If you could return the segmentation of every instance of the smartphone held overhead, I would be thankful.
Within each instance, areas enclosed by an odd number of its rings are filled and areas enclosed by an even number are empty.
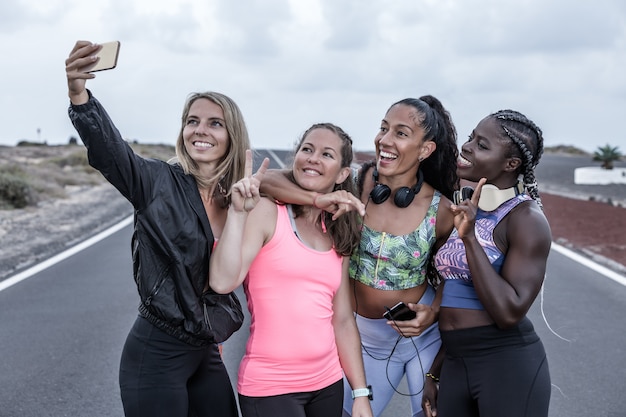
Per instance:
[[[88,66],[83,69],[83,71],[91,73],[94,72],[112,69],[116,67],[120,48],[120,41],[112,41],[112,42],[101,43],[101,48],[95,55],[98,59],[95,63]]]

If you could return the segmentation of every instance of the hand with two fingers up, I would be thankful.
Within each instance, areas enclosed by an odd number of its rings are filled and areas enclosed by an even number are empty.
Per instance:
[[[231,206],[234,211],[239,212],[249,212],[254,209],[260,198],[260,193],[259,188],[264,175],[269,165],[269,159],[265,158],[256,173],[252,174],[253,165],[252,150],[246,150],[245,177],[232,185]]]

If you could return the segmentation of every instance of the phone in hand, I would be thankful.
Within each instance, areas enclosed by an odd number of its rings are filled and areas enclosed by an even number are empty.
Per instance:
[[[410,320],[416,317],[416,313],[412,310],[403,302],[399,302],[391,308],[386,308],[387,311],[382,316],[388,320],[399,321],[403,321]]]
[[[116,67],[120,48],[120,41],[112,41],[112,42],[101,43],[101,49],[95,54],[99,59],[95,63],[88,66],[82,69],[82,71],[91,73],[94,72],[112,69]]]

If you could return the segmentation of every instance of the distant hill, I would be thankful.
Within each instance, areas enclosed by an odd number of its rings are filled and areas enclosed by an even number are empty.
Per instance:
[[[558,146],[545,147],[544,150],[545,153],[559,154],[580,155],[580,156],[591,155],[591,153],[585,151],[570,145],[556,145]]]

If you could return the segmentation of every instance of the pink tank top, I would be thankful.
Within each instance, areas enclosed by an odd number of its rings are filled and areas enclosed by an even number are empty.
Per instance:
[[[248,396],[267,396],[318,390],[338,381],[343,377],[337,351],[332,323],[333,311],[333,298],[341,282],[342,268],[342,258],[333,250],[321,252],[309,248],[297,238],[292,228],[286,206],[278,205],[277,223],[273,237],[260,251],[253,262],[243,284],[251,317],[250,335],[246,347],[246,352],[239,367],[238,393]]]

